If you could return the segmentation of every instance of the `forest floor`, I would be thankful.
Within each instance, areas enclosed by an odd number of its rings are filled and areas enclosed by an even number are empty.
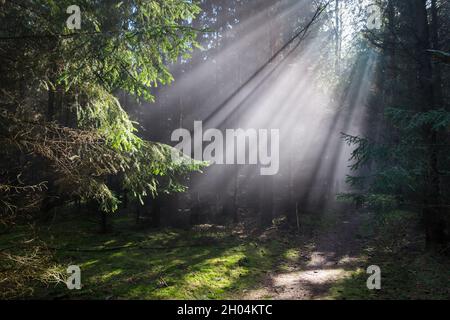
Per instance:
[[[113,216],[113,231],[106,234],[98,234],[98,221],[91,216],[75,214],[56,215],[53,221],[40,225],[17,227],[10,232],[0,233],[0,259],[9,258],[0,268],[0,293],[2,298],[41,299],[415,299],[450,299],[450,260],[439,255],[426,253],[423,249],[423,239],[415,228],[417,221],[414,214],[406,212],[394,212],[384,215],[349,212],[302,216],[300,233],[295,230],[285,230],[283,220],[275,221],[275,226],[263,232],[244,225],[229,227],[209,225],[197,226],[189,230],[171,229],[158,230],[137,228],[133,216]],[[81,267],[82,290],[68,290],[63,282],[56,283],[49,281],[58,271],[63,275],[68,265],[77,265]],[[371,265],[379,265],[382,272],[382,290],[367,290],[366,268]],[[31,262],[43,252],[41,243],[52,256],[41,269],[30,268]],[[22,280],[36,270],[44,274],[48,285],[33,280],[25,284]]]
[[[315,299],[328,299],[334,284],[351,276],[357,270],[367,265],[367,256],[363,253],[364,241],[358,234],[361,223],[361,214],[347,214],[334,222],[332,226],[321,230],[306,242],[298,242],[298,248],[292,248],[286,258],[280,261],[275,271],[270,273],[264,280],[264,286],[246,293],[243,298],[252,300],[268,298],[273,299],[292,300]]]

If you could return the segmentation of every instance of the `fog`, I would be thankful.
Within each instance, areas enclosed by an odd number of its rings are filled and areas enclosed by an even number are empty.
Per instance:
[[[209,29],[199,36],[203,49],[194,51],[191,59],[181,59],[171,66],[175,80],[173,84],[156,90],[156,103],[143,106],[137,119],[145,129],[149,137],[175,146],[180,141],[171,141],[173,130],[186,129],[194,134],[194,121],[201,121],[204,133],[207,129],[230,130],[279,130],[279,155],[270,155],[279,158],[279,169],[275,176],[261,176],[260,164],[212,164],[204,173],[195,176],[188,182],[190,199],[204,203],[234,203],[235,210],[249,208],[259,199],[271,197],[270,203],[260,202],[259,207],[268,205],[275,215],[284,214],[295,207],[304,212],[322,212],[336,207],[336,195],[349,190],[345,182],[349,169],[350,148],[344,143],[341,133],[354,135],[364,132],[364,117],[370,89],[369,84],[378,59],[375,51],[364,54],[355,54],[359,24],[355,23],[358,13],[344,11],[342,52],[336,57],[332,17],[325,2],[283,0],[279,1],[205,1],[201,4],[205,11],[193,27]],[[251,149],[261,145],[247,143],[247,156],[259,152]],[[233,150],[225,143],[225,156]],[[197,149],[204,149],[209,144],[204,142]]]

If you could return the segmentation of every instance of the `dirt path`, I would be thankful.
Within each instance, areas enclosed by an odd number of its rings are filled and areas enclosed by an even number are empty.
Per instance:
[[[364,266],[364,258],[362,254],[362,240],[358,238],[358,227],[360,223],[360,215],[353,213],[339,220],[333,228],[313,238],[311,247],[306,243],[298,245],[298,259],[294,261],[282,261],[284,271],[278,271],[268,274],[261,288],[246,293],[243,299],[276,299],[291,300],[314,299],[326,299],[331,288],[334,283],[350,275],[352,271]]]

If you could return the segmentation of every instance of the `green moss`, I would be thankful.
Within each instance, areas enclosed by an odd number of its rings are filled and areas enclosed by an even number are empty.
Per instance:
[[[296,262],[294,261],[298,261],[300,254],[298,249],[294,248],[293,249],[289,249],[284,252],[283,256],[286,260]]]
[[[97,224],[76,217],[55,222],[50,228],[35,229],[37,233],[49,246],[60,249],[55,251],[56,262],[64,267],[73,264],[81,266],[82,276],[82,290],[68,291],[64,283],[49,287],[36,286],[31,297],[42,299],[62,298],[91,299],[225,299],[234,297],[244,290],[254,287],[281,256],[284,250],[280,242],[276,241],[257,245],[251,240],[243,242],[227,232],[170,230],[152,231],[136,231],[132,224],[132,218],[126,219],[121,218],[114,221],[114,232],[110,234],[97,234]],[[0,237],[0,246],[28,239],[30,230],[22,229],[19,235]]]
[[[450,262],[448,258],[423,251],[424,238],[414,229],[417,224],[417,215],[410,212],[394,211],[384,213],[367,215],[360,229],[361,235],[372,239],[366,249],[369,260],[365,264],[379,266],[381,270],[382,290],[368,290],[366,284],[369,275],[362,269],[353,270],[351,277],[342,280],[334,285],[330,293],[330,299],[381,299],[385,300],[436,299],[449,299],[450,278],[448,268]]]
[[[292,266],[298,266],[303,254],[314,249],[306,244],[284,239],[280,236],[273,240],[261,242],[254,238],[240,239],[225,230],[218,231],[148,230],[137,231],[133,224],[133,218],[114,217],[114,232],[107,234],[98,234],[96,221],[90,221],[82,217],[63,217],[55,221],[50,228],[16,228],[13,233],[0,235],[0,248],[8,248],[15,244],[23,244],[25,240],[41,238],[51,247],[56,248],[54,265],[66,267],[73,264],[80,265],[82,272],[82,290],[69,291],[64,284],[45,286],[33,283],[34,291],[23,298],[49,299],[57,298],[75,299],[229,299],[242,297],[242,292],[258,289],[269,271],[291,271]],[[405,240],[403,233],[412,234],[406,227],[412,216],[405,213],[399,213],[392,216],[368,214],[357,233],[363,238],[371,239],[366,248],[364,265],[352,266],[353,270],[349,269],[350,276],[332,285],[327,299],[446,299],[449,295],[448,259],[425,253],[421,250],[412,250],[410,244],[404,250]],[[382,290],[369,291],[366,286],[367,275],[363,266],[372,264],[380,266],[382,271]],[[386,228],[402,232],[387,233]]]

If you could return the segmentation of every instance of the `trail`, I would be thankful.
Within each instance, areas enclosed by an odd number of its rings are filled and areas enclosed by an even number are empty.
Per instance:
[[[280,265],[284,264],[283,271],[276,271],[269,273],[263,283],[262,287],[246,293],[243,298],[250,300],[268,299],[283,300],[307,300],[326,299],[333,284],[347,277],[359,267],[365,267],[364,262],[365,258],[362,253],[363,241],[358,235],[358,228],[360,224],[361,216],[355,213],[351,213],[338,221],[331,229],[316,236],[312,239],[313,245],[309,245],[309,241],[298,245],[298,259],[294,261],[280,261]]]

